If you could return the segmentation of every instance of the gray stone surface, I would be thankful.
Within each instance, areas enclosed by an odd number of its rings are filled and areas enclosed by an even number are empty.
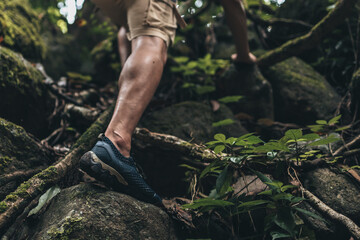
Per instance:
[[[141,202],[129,196],[120,193],[107,190],[91,184],[80,184],[64,190],[58,195],[54,199],[48,209],[40,219],[38,226],[35,232],[38,233],[31,239],[84,239],[88,240],[113,239],[125,239],[123,240],[140,239],[154,240],[163,239],[177,239],[170,217],[161,209],[153,205]]]
[[[173,105],[155,112],[151,113],[143,118],[140,123],[140,126],[147,128],[151,131],[160,133],[164,133],[176,136],[185,140],[192,140],[196,142],[204,142],[212,140],[214,135],[217,133],[223,133],[228,137],[232,136],[235,137],[239,137],[247,132],[235,118],[230,109],[224,105],[220,106],[219,110],[214,112],[209,104],[197,102],[188,101]],[[233,124],[216,127],[212,127],[213,122],[214,123],[226,119],[233,119],[234,123]]]

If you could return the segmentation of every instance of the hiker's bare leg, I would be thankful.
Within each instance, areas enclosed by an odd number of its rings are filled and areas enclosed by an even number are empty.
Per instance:
[[[121,26],[117,36],[118,44],[118,48],[121,62],[121,66],[125,66],[124,65],[128,57],[130,56],[131,52],[131,43],[127,38],[126,32],[126,28]]]
[[[119,94],[113,116],[105,134],[117,147],[122,154],[126,157],[130,156],[131,140],[132,134],[141,116],[152,97],[159,83],[167,57],[167,48],[165,42],[161,39],[157,37],[145,36],[141,36],[131,40],[132,52],[124,66],[119,79]]]
[[[256,63],[256,57],[250,52],[248,42],[247,28],[246,19],[246,15],[245,10],[242,5],[241,0],[221,0],[222,5],[224,9],[228,25],[232,33],[235,43],[237,53],[232,55],[232,59],[240,62],[249,63]]]

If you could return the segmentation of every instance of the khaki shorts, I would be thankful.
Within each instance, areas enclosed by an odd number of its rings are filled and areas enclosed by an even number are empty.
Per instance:
[[[130,41],[139,36],[155,36],[164,40],[168,46],[173,43],[177,26],[173,7],[175,3],[171,0],[92,0],[101,10],[105,14],[110,17],[113,22],[119,26],[125,26],[127,30],[127,36]]]

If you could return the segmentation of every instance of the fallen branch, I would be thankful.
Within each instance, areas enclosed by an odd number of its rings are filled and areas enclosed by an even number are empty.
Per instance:
[[[154,133],[144,128],[136,128],[133,136],[135,140],[139,140],[156,147],[156,146],[160,147],[164,149],[172,150],[189,157],[209,162],[221,158],[206,147],[195,144],[190,143],[181,139],[177,137],[165,134]]]
[[[290,57],[295,56],[305,51],[310,49],[319,44],[325,35],[329,33],[347,17],[354,8],[357,0],[339,0],[335,8],[330,12],[320,21],[306,34],[302,36],[292,40],[290,40],[281,46],[273,50],[269,51],[262,56],[258,60],[258,65],[261,67],[269,67]]]
[[[8,195],[4,201],[0,202],[0,233],[4,233],[6,229],[17,216],[21,214],[31,201],[44,192],[51,186],[62,179],[69,171],[78,165],[80,157],[96,143],[97,136],[104,131],[111,118],[113,106],[108,108],[88,129],[76,142],[70,152],[65,158],[37,174],[19,186],[16,191]]]
[[[248,18],[249,19],[256,24],[257,24],[262,27],[267,27],[276,25],[279,26],[297,26],[302,27],[308,29],[312,28],[313,26],[310,24],[300,20],[289,19],[279,18],[274,18],[267,20],[263,19],[260,17],[254,14],[249,11],[246,11],[246,14]]]
[[[300,186],[301,190],[308,199],[311,205],[317,210],[322,213],[326,215],[335,221],[341,223],[350,233],[354,238],[359,239],[360,239],[360,228],[349,218],[337,212],[328,206],[324,203],[322,201],[309,191],[304,188],[304,187]]]
[[[335,157],[337,155],[338,155],[346,149],[348,149],[353,145],[360,141],[360,135],[359,135],[356,137],[351,141],[338,149],[334,152]]]

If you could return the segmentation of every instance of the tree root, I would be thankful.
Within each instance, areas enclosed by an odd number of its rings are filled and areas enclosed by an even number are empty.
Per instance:
[[[354,8],[358,0],[339,0],[335,8],[330,12],[320,21],[306,34],[297,38],[290,40],[281,46],[277,48],[266,53],[258,59],[258,65],[261,67],[269,67],[290,57],[295,56],[307,50],[312,48],[318,44],[326,34],[330,33],[336,26],[343,22],[343,21],[349,14]]]
[[[206,147],[195,144],[190,143],[179,138],[171,135],[155,133],[151,132],[147,129],[143,128],[136,128],[133,137],[135,141],[139,141],[143,142],[148,145],[156,147],[160,147],[164,149],[176,151],[177,153],[182,154],[193,159],[200,159],[206,162],[211,162],[217,159],[221,159],[221,156],[215,154],[210,150]]]
[[[304,187],[300,186],[301,190],[308,199],[311,205],[317,210],[322,213],[326,215],[335,221],[341,223],[350,233],[355,239],[360,239],[360,227],[355,224],[351,219],[339,213],[332,209],[324,203],[322,201],[309,191],[304,188]]]

